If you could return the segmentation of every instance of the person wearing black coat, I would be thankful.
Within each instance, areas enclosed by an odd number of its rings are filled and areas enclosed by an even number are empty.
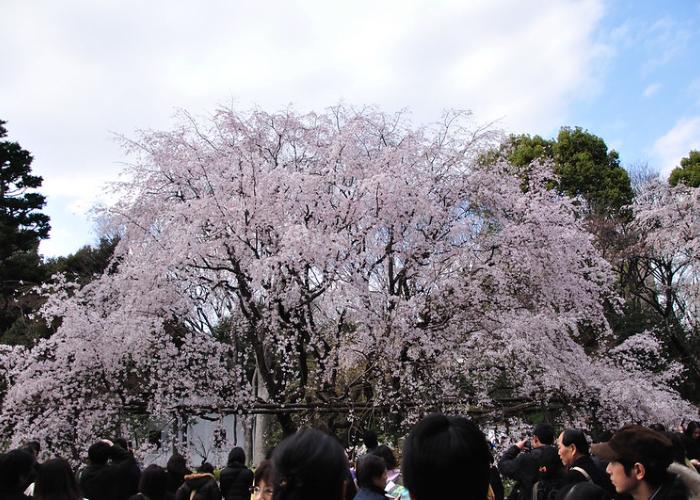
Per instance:
[[[166,465],[167,483],[166,490],[174,495],[184,482],[184,476],[191,474],[191,470],[186,466],[186,460],[184,456],[175,451],[168,460]]]
[[[615,495],[614,488],[606,472],[599,468],[591,457],[589,445],[584,432],[578,429],[568,429],[560,434],[558,441],[558,454],[566,470],[563,476],[560,491],[557,497],[562,499],[572,486],[581,482],[587,481],[599,485],[611,497]]]
[[[80,487],[84,496],[90,500],[125,500],[129,496],[122,486],[130,483],[132,474],[136,461],[133,455],[128,451],[108,440],[102,440],[92,444],[88,450],[89,465],[80,473],[79,479]]]
[[[539,470],[546,460],[544,451],[547,447],[553,448],[555,434],[552,426],[547,423],[541,423],[534,428],[531,443],[531,448],[528,452],[528,440],[524,439],[513,445],[505,451],[498,462],[498,468],[502,476],[515,480],[518,488],[517,500],[530,500],[532,496],[532,488],[538,477]]]
[[[230,452],[228,456],[227,466],[220,472],[220,487],[224,500],[249,500],[250,496],[250,489],[253,484],[254,475],[252,471],[244,465],[246,459],[244,450],[239,447],[235,447]]]

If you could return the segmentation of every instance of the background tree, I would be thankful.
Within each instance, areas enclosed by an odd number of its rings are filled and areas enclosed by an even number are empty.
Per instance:
[[[692,150],[687,157],[682,158],[680,162],[680,166],[673,169],[669,177],[669,184],[675,187],[677,184],[682,183],[690,187],[700,187],[700,151]]]
[[[15,321],[33,308],[34,304],[23,299],[22,294],[32,286],[41,282],[44,277],[38,252],[38,245],[40,240],[48,237],[50,228],[48,216],[40,211],[45,206],[45,196],[33,191],[41,186],[43,178],[31,174],[32,155],[16,142],[0,140],[0,341],[3,341],[3,333],[10,328]],[[6,138],[7,132],[4,126],[5,122],[0,120],[0,139]]]
[[[556,139],[547,140],[539,136],[513,135],[501,146],[500,154],[505,155],[509,162],[523,170],[525,176],[530,165],[536,159],[552,161],[552,171],[557,175],[551,182],[558,191],[572,197],[580,196],[588,202],[591,215],[618,217],[632,201],[634,196],[631,188],[629,176],[620,163],[618,152],[609,150],[603,139],[579,127],[561,127]]]

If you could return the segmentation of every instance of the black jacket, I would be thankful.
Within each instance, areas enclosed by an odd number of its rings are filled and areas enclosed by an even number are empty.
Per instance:
[[[575,468],[584,470],[590,477],[590,481],[604,489],[608,496],[612,497],[616,495],[614,487],[611,482],[609,476],[605,471],[598,467],[590,456],[585,455],[576,459],[571,465],[565,473],[563,477],[561,490],[557,498],[563,498],[570,488],[577,483],[589,480],[585,475]]]
[[[215,478],[212,474],[204,473],[196,473],[185,476],[185,483],[178,489],[175,496],[175,500],[221,500],[222,496]],[[192,491],[196,492],[194,496],[190,499]]]
[[[79,479],[80,487],[85,498],[92,500],[126,500],[133,492],[127,492],[125,486],[131,484],[134,469],[137,465],[135,459],[131,453],[114,444],[110,450],[111,463],[98,465],[94,464],[88,465],[80,474]]]
[[[527,451],[521,451],[517,446],[513,445],[504,452],[498,463],[498,468],[502,475],[518,482],[519,493],[518,498],[521,500],[530,500],[532,495],[532,487],[538,475],[539,467],[544,461],[544,454],[545,448],[554,448],[553,446],[547,445]]]
[[[253,472],[242,464],[238,463],[230,463],[221,471],[220,478],[220,488],[224,500],[250,500],[250,489],[253,484],[254,477]]]

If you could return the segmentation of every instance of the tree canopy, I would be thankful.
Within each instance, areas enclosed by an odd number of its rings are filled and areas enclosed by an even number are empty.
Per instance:
[[[696,150],[692,150],[687,157],[682,158],[680,162],[680,166],[673,169],[669,177],[668,181],[670,185],[675,187],[680,183],[690,187],[700,187],[700,151]]]
[[[64,319],[56,334],[29,349],[4,351],[7,389],[0,414],[0,433],[18,442],[33,437],[55,450],[70,450],[117,426],[124,409],[137,407],[153,416],[167,416],[186,408],[248,408],[256,404],[278,405],[277,419],[284,432],[292,432],[298,423],[283,409],[298,405],[395,408],[409,424],[419,413],[452,404],[498,410],[506,400],[564,403],[569,421],[597,420],[613,427],[627,421],[669,421],[694,411],[672,388],[679,368],[664,358],[655,337],[641,332],[615,348],[597,349],[579,343],[581,334],[592,329],[604,340],[610,331],[603,304],[615,301],[612,269],[595,248],[575,204],[548,185],[554,174],[545,166],[530,165],[524,190],[519,169],[501,158],[486,167],[479,160],[494,144],[472,128],[464,114],[448,114],[438,126],[414,129],[399,116],[340,107],[321,114],[219,111],[208,124],[186,118],[174,131],[146,133],[126,146],[135,157],[131,180],[123,185],[123,198],[107,214],[121,236],[114,253],[119,265],[87,284],[57,281],[42,314]],[[594,153],[577,154],[579,140],[562,140],[562,149],[571,152],[572,164],[594,164]]]
[[[27,286],[40,283],[44,277],[41,268],[41,260],[38,254],[38,245],[40,240],[48,237],[50,228],[48,216],[40,211],[45,206],[45,197],[36,191],[42,184],[42,177],[31,174],[32,155],[16,142],[3,140],[7,135],[4,121],[0,121],[0,335],[24,314],[24,309],[32,306],[24,302],[21,297]]]
[[[512,136],[502,145],[500,154],[505,155],[510,163],[522,169],[524,176],[533,160],[551,160],[553,172],[557,176],[551,181],[559,192],[573,197],[580,196],[587,201],[593,214],[602,215],[619,215],[621,211],[633,201],[634,196],[629,177],[625,169],[621,166],[618,153],[613,150],[609,150],[603,139],[579,127],[561,127],[556,139],[545,139],[540,136],[532,136],[525,134]]]

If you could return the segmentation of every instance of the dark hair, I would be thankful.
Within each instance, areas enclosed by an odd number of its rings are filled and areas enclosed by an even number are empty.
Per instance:
[[[554,429],[552,425],[548,423],[541,423],[536,425],[533,431],[533,435],[537,437],[542,444],[549,445],[553,445],[555,438],[555,433]]]
[[[273,487],[275,500],[340,500],[344,493],[344,482],[347,478],[348,464],[342,447],[336,439],[316,429],[306,429],[287,437],[275,450],[272,458],[274,473]]]
[[[150,499],[155,500],[160,499],[165,497],[167,490],[167,474],[165,469],[155,464],[152,464],[142,470],[138,487],[139,492],[146,496]]]
[[[262,481],[271,486],[272,485],[273,477],[272,462],[268,459],[264,459],[258,466],[255,470],[254,475],[254,484],[257,485]]]
[[[40,500],[82,500],[82,495],[75,476],[68,462],[61,458],[55,458],[38,465],[33,498]]]
[[[129,450],[129,446],[127,441],[126,439],[122,437],[118,437],[113,440],[113,443],[118,446],[125,450]]]
[[[29,485],[31,476],[34,471],[35,460],[32,454],[22,449],[14,449],[3,455],[0,455],[0,482],[6,490],[18,493],[23,491]]]
[[[694,431],[698,428],[700,428],[700,422],[696,421],[690,421],[687,425],[685,429],[684,433],[687,437],[692,438],[693,436]]]
[[[683,442],[682,435],[674,432],[665,431],[661,433],[666,436],[671,442],[673,450],[673,461],[679,463],[683,464],[686,459],[686,451],[685,446]]]
[[[395,469],[398,465],[398,463],[392,450],[392,449],[385,445],[380,445],[375,448],[371,453],[383,459],[388,470]]]
[[[24,449],[31,450],[33,455],[36,457],[39,453],[41,451],[41,447],[40,443],[36,440],[33,440],[29,441],[25,444]]]
[[[584,455],[590,455],[590,446],[583,431],[576,429],[566,429],[562,434],[561,440],[563,445],[568,446],[575,445],[577,453]]]
[[[208,462],[204,461],[203,461],[199,467],[197,467],[197,472],[204,473],[208,473],[212,474],[214,472],[214,468],[212,464]]]
[[[166,466],[167,471],[179,476],[189,475],[190,471],[187,467],[185,457],[178,453],[174,453],[168,460]]]
[[[454,494],[454,483],[442,480],[446,477],[460,477],[460,484],[465,485],[464,497],[486,499],[489,483],[490,454],[485,436],[475,423],[463,417],[446,416],[441,414],[431,414],[419,422],[408,435],[404,445],[402,467],[404,484],[416,500],[423,500],[431,498],[452,498]]]
[[[378,455],[372,454],[367,454],[360,458],[358,461],[356,469],[358,486],[361,488],[369,488],[374,485],[374,479],[381,477],[383,473],[387,470],[387,466],[383,458]]]
[[[97,465],[101,465],[106,464],[110,456],[111,446],[107,443],[103,441],[98,441],[90,446],[88,450],[88,457],[91,463]]]
[[[362,439],[364,444],[368,451],[372,450],[378,446],[378,442],[377,435],[373,430],[366,430],[363,434]]]
[[[601,486],[589,481],[584,481],[573,484],[568,490],[562,500],[606,500],[610,497]]]
[[[666,428],[663,424],[659,423],[656,423],[649,425],[649,428],[658,432],[662,432],[662,433],[666,432]]]
[[[245,451],[240,447],[235,447],[228,453],[228,459],[227,464],[230,466],[236,463],[239,464],[244,465],[246,460]]]

